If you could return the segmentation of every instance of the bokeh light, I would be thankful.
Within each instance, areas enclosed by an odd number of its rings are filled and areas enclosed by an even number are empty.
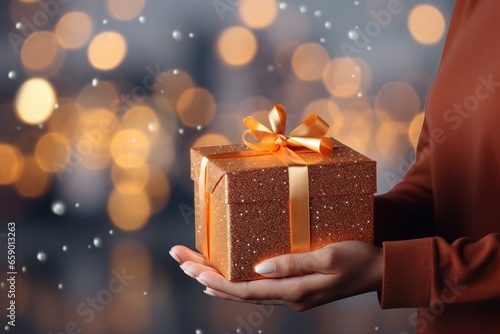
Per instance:
[[[139,193],[144,190],[148,180],[149,176],[149,167],[145,164],[140,165],[134,168],[123,168],[115,164],[111,170],[111,178],[116,190],[122,193],[129,194],[134,194]]]
[[[193,88],[194,84],[193,80],[187,72],[179,69],[162,72],[158,77],[157,85],[154,88],[154,100],[161,109],[168,112],[174,112],[176,107],[177,102],[182,93],[189,88]]]
[[[402,134],[407,133],[409,124],[413,117],[421,111],[421,106],[419,98],[416,92],[412,86],[405,82],[396,81],[384,84],[375,97],[375,108],[376,114],[383,126],[387,127],[389,131]]]
[[[113,109],[117,112],[119,111],[120,103],[118,93],[113,84],[109,82],[105,81],[99,81],[98,85],[94,85],[91,83],[89,83],[82,88],[78,96],[76,101],[78,106],[84,110],[95,108],[102,108]]]
[[[63,47],[69,49],[77,49],[83,47],[90,37],[93,30],[93,24],[91,18],[86,13],[80,12],[70,12],[60,18],[56,26],[55,30],[58,42]]]
[[[293,54],[292,59],[292,67],[295,73],[300,79],[308,81],[319,80],[321,79],[324,71],[329,61],[329,57],[322,45],[315,43],[305,43],[298,47]]]
[[[111,159],[109,147],[113,137],[120,129],[120,123],[115,113],[103,108],[94,108],[89,110],[79,119],[78,129],[75,135],[73,135],[73,146],[74,150],[82,161],[83,166],[91,170],[100,170],[109,166]]]
[[[151,214],[154,214],[160,212],[164,209],[170,198],[171,194],[171,185],[169,181],[165,176],[163,171],[155,166],[151,166],[149,170],[149,175],[145,190],[145,191],[148,196],[151,210]]]
[[[66,137],[59,133],[51,132],[42,136],[37,143],[35,150],[35,158],[41,169],[47,172],[58,172],[62,166],[65,166],[69,160],[71,151],[69,143]]]
[[[229,145],[230,141],[224,136],[220,134],[214,133],[208,133],[201,136],[193,143],[192,147],[201,147],[210,146]]]
[[[121,64],[127,53],[127,44],[125,38],[117,32],[109,31],[105,31],[94,37],[89,46],[88,51],[88,58],[91,65],[97,69],[105,71],[114,69]]]
[[[24,122],[28,124],[38,124],[47,120],[50,116],[54,109],[54,105],[56,101],[56,95],[51,85],[47,80],[40,78],[33,78],[28,80],[20,87],[15,100],[16,109],[18,117]]]
[[[267,27],[272,24],[276,17],[278,12],[278,5],[276,0],[241,0],[238,6],[238,10],[240,17],[244,24],[251,28],[260,29]]]
[[[24,156],[24,167],[22,172],[15,184],[15,188],[18,193],[23,196],[27,198],[34,198],[43,195],[48,188],[49,184],[49,178],[47,173],[43,171],[33,156]]]
[[[255,56],[257,49],[257,41],[253,33],[249,30],[243,27],[236,26],[225,29],[220,35],[217,42],[217,51],[223,61],[229,65],[236,66],[242,66],[248,64]]]
[[[143,10],[146,4],[146,0],[107,0],[107,7],[108,11],[112,17],[118,20],[130,20],[138,16]]]
[[[54,72],[59,69],[63,62],[64,56],[64,52],[60,47],[56,36],[53,32],[45,31],[36,31],[26,40],[22,46],[20,55],[23,66],[29,70],[41,71],[45,69],[47,73]]]
[[[344,98],[352,96],[359,92],[362,80],[360,68],[354,59],[349,58],[334,58],[327,66],[323,74],[323,82],[325,86],[332,95],[336,97],[340,97]]]
[[[121,192],[117,190],[113,190],[108,201],[108,213],[114,225],[123,230],[128,231],[133,231],[142,228],[149,218],[151,213],[151,209],[149,200],[146,194],[142,191],[137,193],[129,194]]]
[[[216,108],[216,103],[211,93],[207,90],[203,88],[190,88],[183,92],[183,93],[180,97],[177,104],[177,112],[182,123],[190,127],[206,126],[211,122],[215,114]]]
[[[127,168],[133,168],[144,164],[148,156],[150,148],[150,143],[146,136],[140,131],[133,129],[125,129],[120,131],[113,137],[110,148],[113,159],[119,166]]]
[[[446,27],[446,22],[441,12],[435,6],[428,4],[421,4],[412,9],[408,18],[408,28],[413,38],[419,43],[428,45],[430,44],[434,44],[440,41],[444,35]]]
[[[127,128],[136,129],[142,132],[149,140],[152,140],[159,136],[160,130],[160,123],[159,119],[154,111],[147,106],[141,105],[139,106],[135,106],[128,110],[123,117],[121,124],[123,128]]]
[[[411,144],[413,148],[416,148],[418,140],[424,120],[424,113],[422,112],[415,115],[410,124],[408,131],[408,137]]]
[[[6,185],[14,183],[18,180],[23,170],[23,164],[24,162],[22,156],[19,151],[16,147],[5,143],[0,143],[0,185]]]

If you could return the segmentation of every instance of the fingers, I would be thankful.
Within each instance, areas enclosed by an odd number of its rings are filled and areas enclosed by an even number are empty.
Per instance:
[[[207,265],[192,261],[186,261],[180,265],[181,269],[189,276],[196,279],[202,272],[209,271],[219,274],[219,273],[216,269],[209,265]]]
[[[312,252],[296,254],[281,255],[265,261],[256,266],[255,271],[263,276],[271,278],[289,277],[311,273],[327,273],[331,272],[331,267],[334,247],[328,244],[328,246]]]
[[[288,302],[281,300],[245,300],[217,290],[207,287],[204,291],[204,293],[210,296],[232,301],[248,303],[256,304],[269,305],[286,306],[290,307],[292,304]]]
[[[184,246],[179,245],[175,245],[169,252],[169,253],[177,262],[181,264],[187,261],[191,261],[204,264],[208,266],[211,265],[205,259],[202,254],[201,254],[190,249]]]

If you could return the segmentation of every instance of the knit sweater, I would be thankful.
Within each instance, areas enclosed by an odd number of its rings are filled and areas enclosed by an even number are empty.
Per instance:
[[[383,283],[380,299],[381,308],[418,307],[418,316],[409,318],[410,324],[416,325],[416,333],[500,333],[500,41],[496,35],[500,30],[500,1],[489,0],[457,0],[454,9],[438,73],[426,104],[425,117],[418,144],[415,162],[401,182],[386,194],[375,197],[375,237],[377,242],[383,245],[384,262]]]

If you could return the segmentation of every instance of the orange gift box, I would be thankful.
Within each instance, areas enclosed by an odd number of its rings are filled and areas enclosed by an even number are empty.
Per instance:
[[[331,138],[322,141],[331,146],[329,155],[301,149],[293,153],[302,169],[297,173],[295,163],[287,161],[273,152],[257,152],[244,145],[231,145],[191,148],[191,177],[194,181],[195,201],[195,231],[196,247],[223,276],[230,280],[248,280],[261,278],[254,270],[257,264],[269,258],[283,254],[316,250],[330,243],[349,240],[373,242],[373,197],[376,190],[376,162]],[[303,213],[297,213],[302,205]],[[299,178],[305,179],[296,184]]]

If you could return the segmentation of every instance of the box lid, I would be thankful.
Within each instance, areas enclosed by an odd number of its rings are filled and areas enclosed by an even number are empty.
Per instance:
[[[289,198],[288,175],[288,167],[273,154],[253,156],[241,156],[231,157],[230,153],[251,151],[246,145],[224,145],[218,146],[191,148],[191,177],[193,181],[198,182],[200,170],[200,164],[203,157],[207,157],[209,161],[207,169],[207,192],[212,193],[226,203],[250,203],[277,200],[285,200]],[[332,138],[334,148],[331,155],[323,155],[318,153],[306,151],[297,153],[308,165],[310,197],[322,197],[352,194],[376,193],[376,162]]]

